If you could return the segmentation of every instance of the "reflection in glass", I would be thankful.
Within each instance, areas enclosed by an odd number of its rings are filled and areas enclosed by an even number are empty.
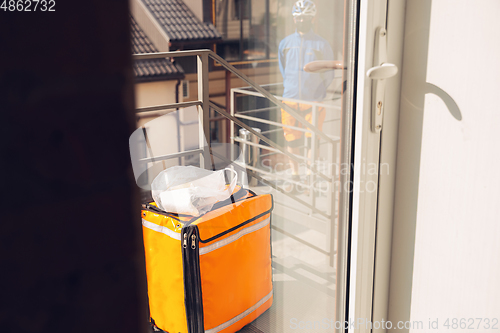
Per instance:
[[[271,221],[274,295],[272,307],[241,332],[292,332],[302,329],[307,322],[321,323],[323,329],[334,329],[337,287],[338,202],[343,193],[339,185],[339,174],[344,171],[340,163],[340,150],[343,130],[341,126],[343,83],[343,48],[344,0],[205,0],[195,1],[185,0],[186,3],[211,3],[211,21],[223,39],[212,46],[217,54],[237,68],[238,74],[228,71],[221,65],[210,62],[208,87],[200,87],[200,76],[187,70],[184,81],[191,94],[168,99],[166,92],[185,88],[178,81],[170,86],[144,83],[144,91],[154,88],[161,100],[149,101],[142,106],[152,106],[166,103],[198,101],[197,91],[208,89],[210,102],[209,115],[210,145],[215,156],[222,156],[213,162],[217,169],[231,165],[242,177],[242,185],[259,194],[272,193],[274,200],[274,209]],[[131,138],[131,149],[140,163],[134,164],[134,174],[143,187],[160,171],[171,165],[198,165],[201,159],[197,153],[180,156],[182,152],[200,149],[199,130],[203,127],[198,118],[199,106],[190,106],[160,117],[145,113],[137,124],[140,128]],[[285,105],[278,105],[240,78],[242,72]],[[228,119],[214,108],[223,110],[253,129],[255,133]],[[150,162],[151,156],[177,154],[175,159]],[[334,61],[339,66],[310,66],[314,61]],[[191,57],[192,69],[196,69],[196,57]],[[309,331],[316,332],[321,329],[314,325]],[[196,46],[185,44],[184,49]],[[175,60],[182,65],[180,56]]]

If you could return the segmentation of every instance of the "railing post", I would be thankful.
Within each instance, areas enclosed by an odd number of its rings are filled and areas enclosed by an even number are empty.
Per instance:
[[[244,141],[239,143],[240,150],[244,165],[246,166],[250,165],[251,159],[251,152],[250,152],[253,147],[250,146],[246,143],[251,140],[250,139],[252,135],[249,131],[243,128],[239,128],[239,138]],[[249,186],[248,179],[247,170],[241,170],[240,182],[245,186]]]
[[[231,73],[228,69],[225,72],[225,91],[226,111],[230,111],[231,99]],[[225,142],[228,143],[230,142],[231,131],[230,126],[231,121],[230,120],[226,118],[225,122],[226,126],[225,125],[226,133],[226,138]]]
[[[198,99],[202,105],[198,106],[199,126],[199,145],[204,151],[200,158],[200,168],[210,169],[214,168],[211,162],[210,149],[211,145],[210,138],[209,109],[209,61],[207,51],[197,55],[197,69],[198,91]]]
[[[230,127],[229,136],[231,145],[230,150],[231,148],[231,161],[234,161],[236,158],[234,149],[235,147],[234,135],[235,131],[235,125],[233,121],[230,121]],[[230,101],[230,108],[226,107],[226,110],[230,109],[230,113],[234,118],[235,112],[235,106],[234,102],[235,98],[235,93],[231,88]]]
[[[260,160],[260,148],[256,146],[251,146],[251,166],[255,168],[258,168]],[[252,134],[251,133],[251,141],[256,144],[260,144],[260,140],[256,135]],[[253,177],[249,183],[249,185],[253,186],[257,186],[258,182],[257,178]],[[261,133],[261,129],[259,128],[253,128],[256,132]]]

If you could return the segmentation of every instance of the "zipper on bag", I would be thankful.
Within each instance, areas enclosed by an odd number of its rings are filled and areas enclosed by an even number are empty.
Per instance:
[[[216,235],[204,240],[199,237],[198,236],[198,241],[205,244],[213,241],[224,236],[229,233],[237,230],[252,222],[265,216],[269,214],[273,211],[274,207],[274,201],[271,194],[271,205],[270,209],[259,214],[239,224],[220,233]]]
[[[200,239],[199,229],[196,224],[185,224],[182,229],[182,252],[184,275],[184,285],[185,299],[186,315],[188,327],[188,333],[205,333],[204,324],[203,301],[201,284],[200,261],[200,242],[207,243],[224,236],[228,233],[235,231],[242,228],[248,224],[271,213],[274,207],[274,203],[271,195],[271,207],[267,210],[245,221],[206,240]],[[254,198],[256,194],[252,193],[252,197],[243,198],[243,200]]]
[[[188,328],[188,333],[204,333],[204,328],[203,309],[202,298],[200,269],[198,239],[198,227],[195,225],[187,225],[182,229],[183,239],[182,251],[184,275],[184,281],[185,303]]]
[[[194,251],[196,248],[196,235],[194,234],[192,234],[191,238],[192,240],[191,247]]]

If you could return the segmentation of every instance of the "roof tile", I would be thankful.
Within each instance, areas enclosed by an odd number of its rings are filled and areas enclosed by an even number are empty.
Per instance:
[[[212,24],[204,23],[200,21],[182,0],[142,0],[145,5],[152,14],[158,21],[172,42],[182,42],[186,41],[205,42],[209,42],[221,39],[221,36]],[[188,31],[191,33],[186,33]]]
[[[158,80],[183,77],[184,71],[179,65],[172,63],[171,59],[165,58],[163,59],[139,60],[134,62],[134,73],[137,79],[142,80]],[[131,17],[132,51],[134,54],[145,53],[154,53],[158,51],[152,42],[147,37],[144,32],[137,23],[133,17]]]

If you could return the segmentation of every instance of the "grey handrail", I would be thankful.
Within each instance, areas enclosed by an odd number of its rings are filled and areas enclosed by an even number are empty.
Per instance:
[[[320,131],[312,124],[307,121],[297,112],[292,108],[278,100],[275,96],[271,94],[254,82],[244,74],[239,71],[233,66],[226,61],[221,57],[212,51],[209,50],[209,57],[210,57],[218,62],[227,69],[251,86],[265,97],[271,101],[276,105],[282,108],[296,119],[302,124],[308,128],[317,135],[327,141],[331,143],[331,139],[324,133]]]
[[[201,127],[200,132],[200,138],[205,134],[209,149],[212,166],[214,166],[214,156],[231,163],[233,162],[211,150],[208,124],[208,116],[210,107],[223,117],[244,128],[282,154],[297,162],[302,162],[299,158],[292,154],[282,147],[244,123],[209,100],[208,89],[208,58],[212,58],[227,70],[235,75],[277,106],[283,109],[292,116],[300,123],[320,138],[324,139],[328,143],[334,143],[338,140],[334,140],[321,131],[315,126],[307,121],[295,110],[255,83],[222,58],[210,50],[192,50],[186,51],[161,52],[150,54],[133,54],[133,59],[138,60],[161,59],[161,58],[194,56],[198,57],[198,101],[160,105],[138,108],[138,112],[144,112],[166,110],[195,105],[202,109],[199,114]],[[199,159],[204,163],[205,148],[201,140],[199,149],[154,157],[140,159],[145,163],[198,153],[202,154]],[[335,223],[335,215],[333,206],[330,214],[316,208],[313,194],[313,200],[311,204],[293,195],[294,200],[311,210],[311,214],[315,213],[332,220],[332,231]],[[241,169],[261,182],[282,193],[287,196],[292,196],[288,192],[264,178],[255,171],[242,167],[236,163],[232,165]],[[306,163],[306,168],[333,184],[334,176],[330,177],[320,172],[313,166]],[[336,252],[332,249],[329,253],[332,259]],[[335,200],[335,196],[331,192],[329,196]],[[314,248],[326,254],[326,252],[314,246]],[[331,240],[332,247],[334,238],[333,234]]]
[[[174,51],[143,54],[133,54],[133,60],[143,60],[158,59],[170,57],[178,57],[197,56],[206,54],[216,61],[226,69],[231,72],[249,85],[269,100],[279,107],[283,109],[311,131],[328,142],[334,142],[331,138],[321,131],[320,131],[312,124],[307,121],[297,112],[292,108],[278,100],[277,98],[255,83],[247,76],[239,71],[233,66],[221,57],[212,51],[207,49],[200,50]],[[286,150],[249,126],[224,111],[213,103],[209,102],[209,106],[213,108],[217,113],[244,128],[257,137],[293,160],[299,163],[301,162],[297,157]],[[333,181],[331,178],[317,170],[315,167],[306,163],[305,167],[329,182]],[[151,107],[157,110],[162,108],[169,109],[172,105],[166,105]],[[196,101],[193,105],[200,102]]]
[[[154,53],[138,54],[134,54],[132,55],[134,60],[143,60],[158,59],[172,57],[180,57],[195,56],[207,53],[209,53],[207,54],[214,53],[210,50],[206,49],[202,49],[200,50],[177,51],[160,52]]]
[[[233,66],[221,57],[212,51],[207,49],[202,49],[200,50],[178,51],[161,52],[146,54],[134,54],[133,56],[134,60],[142,60],[157,59],[171,57],[178,57],[195,56],[203,54],[208,54],[208,56],[216,61],[239,78],[244,81],[276,105],[284,109],[288,113],[298,120],[298,121],[317,135],[328,142],[332,142],[327,135],[320,131],[312,124],[307,121],[297,112],[292,108],[285,104],[280,102],[277,98],[268,92],[259,85],[255,83],[247,76],[239,71]]]

